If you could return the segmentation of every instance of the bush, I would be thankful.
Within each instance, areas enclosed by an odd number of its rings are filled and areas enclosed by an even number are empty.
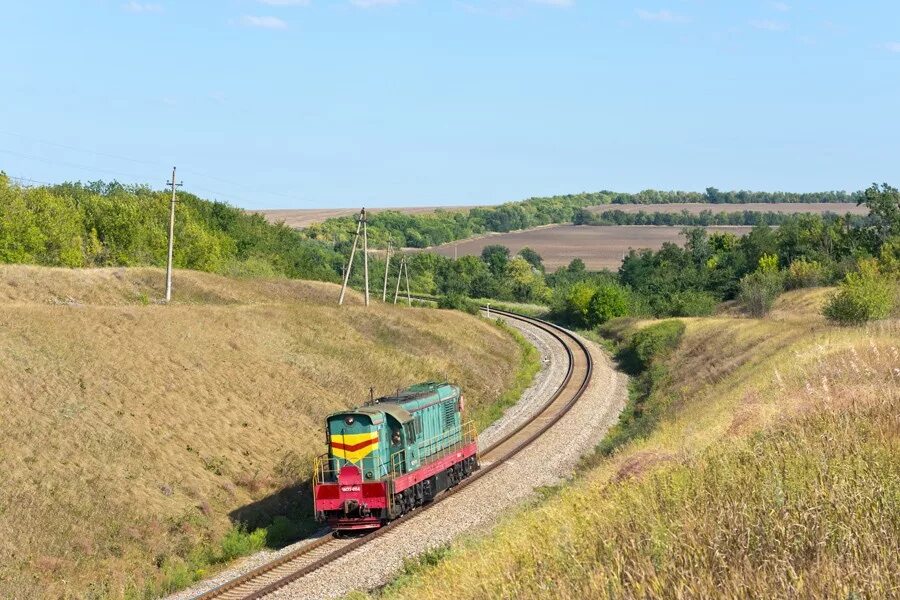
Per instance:
[[[638,375],[649,369],[652,363],[665,357],[676,348],[685,330],[684,322],[677,320],[667,320],[641,329],[627,337],[625,341],[620,343],[620,347],[616,357],[622,369],[631,375]]]
[[[817,261],[809,261],[803,258],[798,258],[791,262],[787,270],[785,281],[785,289],[794,289],[814,287],[821,284],[825,278],[825,271],[822,265]]]
[[[663,361],[677,348],[685,330],[685,323],[675,320],[669,320],[652,325],[636,332],[622,345],[617,357],[621,366],[634,377],[629,385],[629,399],[616,424],[597,447],[597,457],[607,456],[624,444],[634,439],[648,435],[662,416],[669,400],[657,391],[668,378],[668,369]],[[589,458],[582,466],[588,466],[593,459]]]
[[[441,297],[438,301],[438,308],[459,310],[470,314],[477,315],[479,312],[479,305],[462,294],[449,294]]]
[[[713,313],[717,304],[716,298],[707,292],[687,290],[671,294],[666,312],[668,316],[677,317],[693,317],[706,316]]]
[[[601,285],[591,298],[588,308],[588,325],[593,328],[614,318],[628,315],[631,302],[628,291],[620,285],[610,283]]]
[[[765,271],[757,271],[744,277],[740,282],[739,300],[748,314],[757,318],[765,316],[771,309],[775,300],[783,289],[782,277],[779,272]]]
[[[646,370],[652,362],[664,358],[677,347],[685,330],[685,325],[682,321],[674,320],[668,320],[650,326],[638,331],[632,336],[629,344],[638,361],[639,370]]]
[[[274,278],[282,276],[269,261],[258,257],[251,257],[244,260],[239,260],[233,259],[227,262],[222,270],[223,274],[231,277],[242,278]]]
[[[843,325],[858,325],[869,321],[888,317],[893,307],[895,290],[890,281],[880,273],[877,262],[873,259],[860,262],[858,272],[847,274],[838,291],[828,299],[823,309],[824,316],[830,320]]]

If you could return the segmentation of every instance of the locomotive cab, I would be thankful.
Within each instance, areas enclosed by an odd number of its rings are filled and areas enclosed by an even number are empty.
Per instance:
[[[344,466],[353,465],[359,469],[363,478],[371,481],[379,479],[384,475],[380,459],[385,440],[382,440],[384,419],[380,414],[373,415],[356,411],[336,414],[328,418],[326,432],[329,462],[325,471],[325,481],[335,481]]]

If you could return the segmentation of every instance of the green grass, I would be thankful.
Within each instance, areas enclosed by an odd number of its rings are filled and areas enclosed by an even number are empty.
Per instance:
[[[684,319],[686,329],[674,353],[662,361],[669,373],[658,389],[672,399],[650,432],[623,443],[612,456],[600,460],[572,484],[529,505],[500,523],[490,535],[456,541],[434,566],[422,566],[382,592],[385,598],[437,599],[442,598],[773,598],[879,598],[896,596],[900,586],[900,429],[899,322],[887,321],[861,329],[836,328],[810,317],[818,308],[791,313],[785,307],[805,305],[806,292],[790,293],[776,304],[777,319]]]
[[[494,299],[486,299],[482,298],[472,300],[482,306],[489,304],[491,308],[516,313],[535,318],[545,318],[549,315],[550,307],[542,304],[533,304],[501,301]]]

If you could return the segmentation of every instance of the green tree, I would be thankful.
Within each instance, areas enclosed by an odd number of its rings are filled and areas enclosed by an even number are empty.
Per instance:
[[[496,276],[501,276],[505,273],[507,265],[510,260],[510,249],[501,245],[489,245],[484,247],[481,254],[481,258],[487,265],[491,272]]]
[[[44,250],[45,239],[38,222],[37,217],[26,202],[24,195],[21,189],[9,186],[0,181],[0,262],[7,263],[36,263]]]
[[[522,257],[536,269],[542,272],[545,270],[542,258],[538,252],[529,247],[526,247],[519,251],[518,255]]]
[[[879,187],[876,183],[864,191],[864,196],[856,204],[866,204],[870,212],[871,229],[874,234],[877,246],[875,250],[877,251],[885,241],[892,237],[900,236],[900,192],[886,183]]]
[[[601,284],[590,299],[588,311],[588,325],[592,328],[604,323],[611,319],[628,315],[631,302],[629,292],[620,285],[612,283]]]
[[[567,291],[564,299],[563,316],[575,326],[584,327],[589,326],[590,322],[590,307],[591,301],[597,289],[595,283],[588,281],[580,281],[573,284]]]
[[[541,273],[534,268],[529,262],[520,256],[517,256],[507,263],[506,276],[509,281],[513,295],[516,300],[524,302],[544,302],[548,297],[549,291]]]

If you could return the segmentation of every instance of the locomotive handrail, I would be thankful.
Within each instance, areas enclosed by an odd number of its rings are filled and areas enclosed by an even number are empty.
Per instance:
[[[464,446],[476,440],[477,435],[473,421],[468,421],[430,439],[442,441],[441,438],[446,438],[459,435],[458,440],[446,446],[444,446],[426,455],[420,463],[419,468],[427,465],[446,456]],[[390,458],[391,466],[391,474],[403,474],[402,469],[399,468],[402,464],[404,457],[402,456],[407,450],[404,448],[392,454]],[[432,446],[440,442],[426,441],[424,445]],[[419,445],[420,457],[422,456],[422,443]]]

